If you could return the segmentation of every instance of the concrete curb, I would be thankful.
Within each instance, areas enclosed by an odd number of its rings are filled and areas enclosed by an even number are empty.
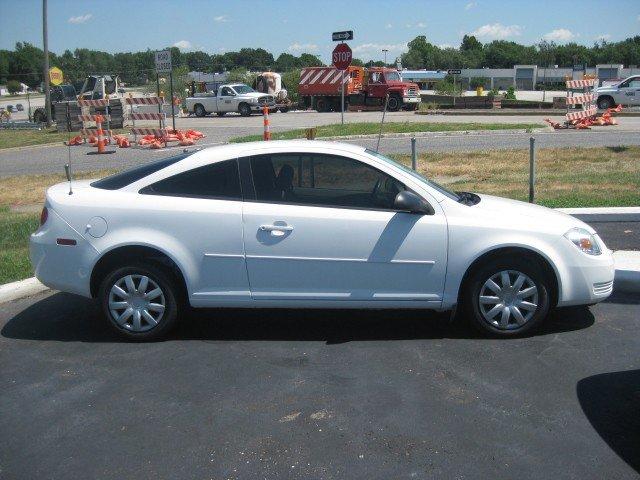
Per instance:
[[[615,291],[619,292],[636,293],[640,293],[640,251],[617,251],[613,253],[615,264]],[[13,282],[8,284],[0,285],[0,304],[32,296],[50,289],[38,281],[35,276],[21,281]]]
[[[6,284],[0,286],[0,304],[27,297],[28,297],[50,289],[33,277],[27,279]]]
[[[551,127],[541,127],[533,129],[513,129],[491,130],[462,130],[434,132],[417,132],[395,133],[383,133],[380,138],[408,138],[412,137],[421,138],[436,136],[450,136],[465,135],[472,136],[476,135],[497,134],[506,135],[504,134],[540,133],[552,131]],[[321,137],[316,137],[316,140],[330,141],[337,140],[372,139],[378,138],[379,134],[364,134],[360,135],[339,136]]]
[[[585,222],[640,222],[640,207],[593,207],[591,208],[559,208],[555,210],[571,215]]]

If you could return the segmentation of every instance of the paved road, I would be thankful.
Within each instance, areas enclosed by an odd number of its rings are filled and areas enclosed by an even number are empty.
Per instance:
[[[589,222],[592,227],[596,230],[609,249],[614,250],[640,250],[640,222]]]
[[[640,118],[624,118],[625,124],[618,127],[603,127],[589,131],[552,131],[535,134],[539,148],[571,146],[601,146],[640,145]],[[433,134],[417,139],[418,151],[465,151],[510,148],[528,148],[530,133],[488,133],[480,135],[459,133],[455,134]],[[61,146],[48,146],[0,152],[0,176],[41,173],[62,172],[63,166],[68,160],[68,148]],[[262,132],[261,117],[243,118],[231,115],[223,118],[178,118],[178,128],[195,128],[203,131],[208,137],[199,146],[210,146],[220,144],[235,136]],[[181,152],[180,146],[164,150],[132,149],[116,149],[114,154],[97,157],[85,155],[93,148],[81,146],[71,149],[72,164],[77,171],[95,170],[105,168],[120,168],[138,164],[162,157],[172,152]],[[334,113],[291,112],[286,114],[279,113],[272,116],[272,130],[276,131],[307,127],[339,121]],[[383,138],[379,150],[386,153],[410,153],[410,139],[406,138]],[[414,121],[427,119],[434,122],[447,121],[463,121],[442,116],[422,117],[404,112],[391,113],[388,121]],[[464,121],[492,122],[496,121],[520,123],[540,122],[540,117],[478,117],[465,117]],[[374,120],[380,112],[366,112],[347,114],[347,121]],[[373,149],[376,144],[376,139],[360,139],[350,141]]]
[[[619,297],[594,307],[559,310],[540,335],[505,341],[483,339],[435,314],[402,311],[206,310],[194,315],[166,342],[140,344],[118,341],[98,320],[95,304],[79,297],[57,292],[11,303],[0,309],[0,465],[3,478],[152,478],[297,479],[482,478],[635,479],[640,471],[640,368],[637,320],[640,316],[639,298]]]

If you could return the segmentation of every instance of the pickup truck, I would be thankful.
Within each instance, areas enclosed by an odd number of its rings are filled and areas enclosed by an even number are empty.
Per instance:
[[[198,93],[191,97],[186,98],[186,103],[187,109],[190,114],[194,114],[198,117],[203,117],[210,113],[215,113],[219,116],[222,116],[229,112],[237,112],[244,116],[248,116],[255,112],[261,112],[265,104],[269,107],[270,111],[275,109],[276,102],[274,96],[257,92],[250,87],[244,84],[226,84],[219,87],[217,91],[206,93]]]
[[[600,109],[605,109],[614,107],[619,104],[629,106],[640,106],[640,76],[631,76],[616,84],[600,87],[594,90],[597,97],[597,104]]]

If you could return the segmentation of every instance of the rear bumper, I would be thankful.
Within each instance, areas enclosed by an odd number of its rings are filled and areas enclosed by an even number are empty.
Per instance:
[[[90,286],[91,266],[98,252],[80,235],[74,230],[53,210],[49,207],[49,217],[46,223],[30,236],[30,259],[37,279],[50,288],[66,292],[78,294],[87,297],[91,297]],[[71,239],[76,241],[76,245],[70,246],[57,244],[57,238]]]

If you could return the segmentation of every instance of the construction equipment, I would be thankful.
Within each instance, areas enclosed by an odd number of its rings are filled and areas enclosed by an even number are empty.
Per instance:
[[[274,97],[276,102],[275,108],[284,114],[291,109],[292,103],[288,96],[288,92],[282,80],[281,74],[274,72],[263,72],[257,76],[253,83],[252,87],[258,92],[275,96]]]

